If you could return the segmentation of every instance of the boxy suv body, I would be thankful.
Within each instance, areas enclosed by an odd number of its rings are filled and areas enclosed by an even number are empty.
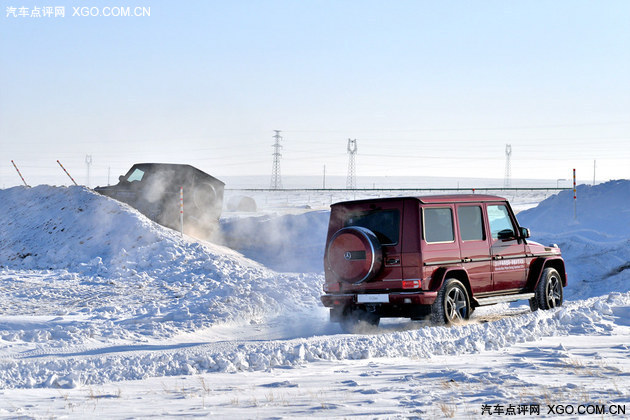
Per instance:
[[[184,164],[138,163],[133,165],[125,175],[119,177],[119,183],[115,185],[95,188],[97,192],[128,204],[135,208],[152,220],[165,226],[177,230],[181,229],[180,220],[180,188],[183,188],[184,200],[184,232],[202,238],[210,237],[217,224],[222,210],[224,183],[208,174],[192,166]]]
[[[507,199],[495,196],[471,194],[377,199],[343,202],[332,205],[324,260],[325,278],[323,304],[330,309],[331,321],[341,322],[347,330],[361,320],[376,325],[382,317],[406,317],[420,320],[430,315],[434,323],[447,324],[467,319],[475,307],[528,298],[532,310],[553,308],[562,304],[564,287],[567,283],[564,261],[557,245],[545,246],[528,240],[530,230],[520,227]]]

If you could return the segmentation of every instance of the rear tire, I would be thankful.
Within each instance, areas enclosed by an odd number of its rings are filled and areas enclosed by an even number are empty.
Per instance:
[[[466,288],[459,280],[450,278],[446,280],[439,291],[436,299],[431,308],[431,319],[434,324],[443,325],[448,325],[461,323],[470,318],[471,309],[470,300]]]
[[[540,280],[535,291],[536,299],[539,308],[545,310],[552,309],[561,306],[563,302],[563,289],[561,275],[553,268],[549,267],[544,269]]]

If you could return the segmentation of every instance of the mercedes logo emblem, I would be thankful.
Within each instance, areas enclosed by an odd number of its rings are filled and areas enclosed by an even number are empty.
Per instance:
[[[344,254],[344,258],[347,260],[350,260],[352,257],[352,255],[350,251],[346,251]]]

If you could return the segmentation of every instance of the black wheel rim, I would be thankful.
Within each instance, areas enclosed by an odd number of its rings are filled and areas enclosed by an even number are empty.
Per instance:
[[[546,298],[549,308],[555,308],[559,306],[562,302],[562,291],[560,281],[558,277],[554,275],[552,275],[547,283],[546,294]]]
[[[448,322],[460,322],[467,318],[467,304],[466,297],[463,291],[460,288],[456,287],[449,291],[446,297],[445,302],[445,311],[446,317]]]

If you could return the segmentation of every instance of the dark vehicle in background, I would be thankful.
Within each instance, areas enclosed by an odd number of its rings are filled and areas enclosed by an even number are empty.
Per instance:
[[[223,202],[224,183],[208,174],[190,165],[180,164],[139,163],[133,165],[125,175],[119,177],[119,183],[113,186],[97,187],[93,190],[99,193],[128,204],[135,208],[152,220],[160,224],[173,229],[180,230],[180,188],[183,187],[184,195],[184,232],[199,237],[209,237],[213,231],[221,214]]]
[[[332,205],[324,260],[325,278],[323,304],[330,309],[331,321],[340,322],[347,331],[361,320],[377,326],[381,317],[404,317],[422,319],[429,316],[435,324],[450,324],[466,320],[477,306],[528,299],[532,310],[555,308],[563,303],[563,288],[567,283],[564,261],[557,245],[544,246],[529,240],[529,230],[520,226],[507,200],[494,196],[472,194],[377,199],[343,202]]]

